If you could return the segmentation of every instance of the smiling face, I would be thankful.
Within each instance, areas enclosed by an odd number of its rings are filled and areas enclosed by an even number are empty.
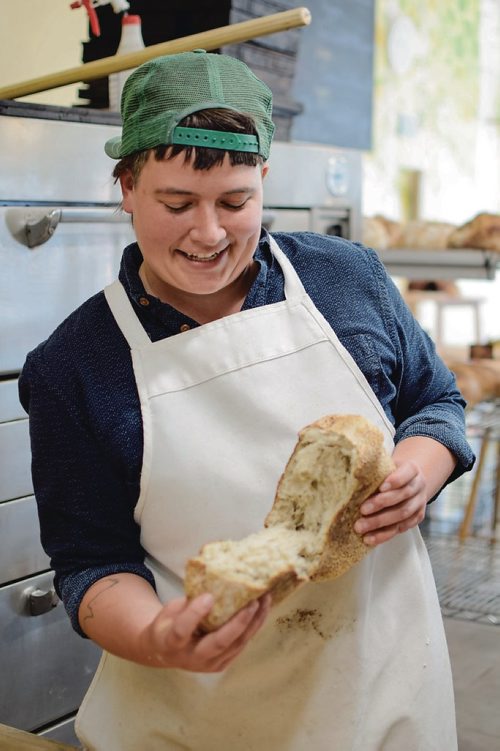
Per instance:
[[[183,300],[188,306],[194,302],[199,305],[205,298],[212,307],[218,298],[230,299],[233,287],[236,295],[242,294],[239,279],[253,277],[250,272],[254,265],[253,256],[260,236],[262,208],[262,181],[268,166],[231,165],[227,156],[221,165],[205,170],[195,170],[182,153],[172,158],[157,161],[151,153],[135,183],[130,172],[120,177],[124,210],[133,215],[134,229],[144,261],[143,270],[152,294],[182,309]]]

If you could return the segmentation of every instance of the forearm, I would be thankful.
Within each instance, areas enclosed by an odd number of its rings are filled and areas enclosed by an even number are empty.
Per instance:
[[[82,600],[79,610],[79,623],[85,634],[105,650],[120,657],[142,664],[151,665],[151,656],[148,652],[144,637],[148,627],[161,610],[162,606],[152,586],[144,578],[128,573],[116,573],[99,580],[88,589]]]
[[[393,459],[397,465],[409,461],[415,462],[419,467],[425,480],[427,500],[428,502],[443,486],[455,468],[457,460],[452,452],[442,444],[431,438],[424,436],[413,436],[400,441],[395,447],[393,454]]]
[[[264,622],[270,607],[270,596],[251,603],[216,631],[205,635],[200,630],[201,623],[213,605],[213,597],[208,594],[201,595],[188,602],[186,598],[173,599],[162,605],[151,586],[143,578],[127,573],[121,573],[104,578],[92,585],[83,598],[79,612],[80,624],[83,631],[104,649],[120,657],[149,667],[176,668],[198,672],[220,672],[235,659]]]

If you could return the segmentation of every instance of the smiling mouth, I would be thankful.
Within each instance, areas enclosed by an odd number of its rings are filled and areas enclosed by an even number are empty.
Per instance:
[[[213,253],[208,256],[201,256],[194,254],[187,253],[183,251],[180,251],[185,257],[192,261],[199,262],[203,263],[212,261],[219,257],[227,248],[225,248],[220,251]]]

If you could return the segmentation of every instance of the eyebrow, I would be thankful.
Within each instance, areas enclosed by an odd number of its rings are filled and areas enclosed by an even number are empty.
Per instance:
[[[155,195],[170,195],[191,196],[196,194],[191,191],[184,190],[171,187],[166,187],[164,188],[159,188],[154,191]],[[255,188],[243,186],[226,191],[223,192],[222,195],[228,195],[244,193],[251,194],[255,193]]]

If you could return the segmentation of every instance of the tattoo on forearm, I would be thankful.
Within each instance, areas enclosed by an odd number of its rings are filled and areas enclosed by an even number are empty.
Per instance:
[[[100,596],[110,589],[115,586],[119,583],[119,578],[109,578],[109,579],[102,580],[108,584],[101,589],[95,595],[87,604],[87,615],[84,616],[83,620],[84,624],[86,621],[94,619],[94,613],[92,605]]]

